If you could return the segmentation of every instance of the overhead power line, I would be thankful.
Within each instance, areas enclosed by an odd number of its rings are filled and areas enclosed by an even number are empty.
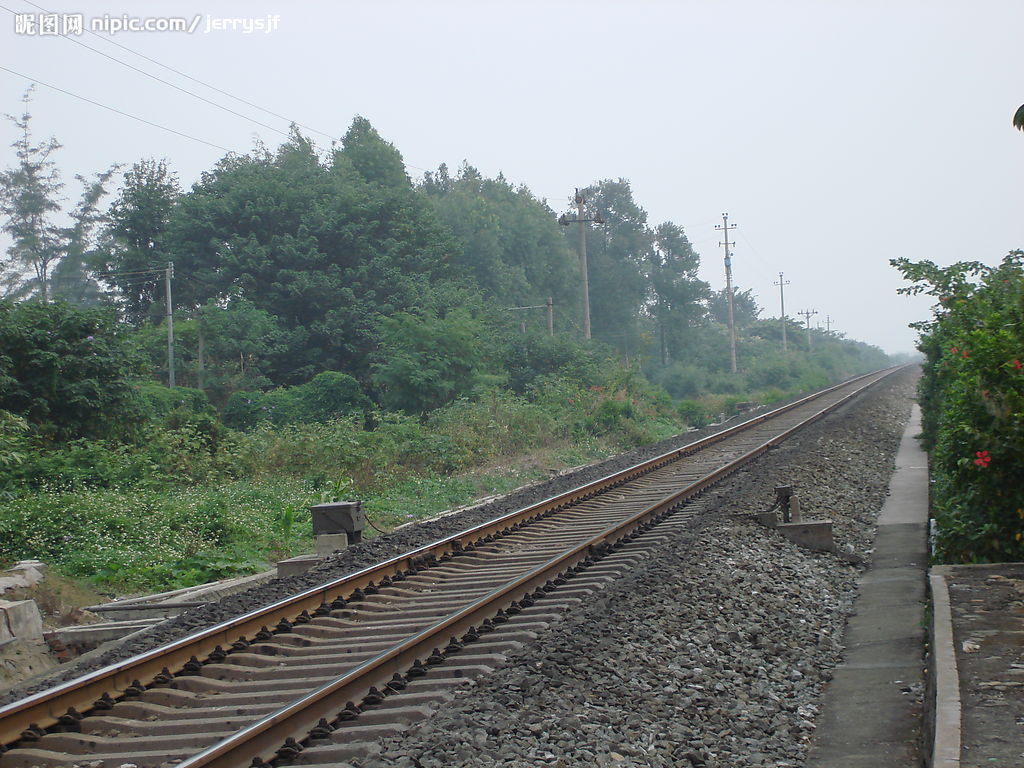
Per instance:
[[[337,139],[333,135],[304,124],[258,105],[172,67],[89,29],[85,29],[88,33],[108,43],[186,79],[201,85],[220,94],[279,119],[286,121],[306,130],[323,136],[332,140]],[[46,13],[52,12],[30,0],[22,1]],[[94,49],[89,48],[105,56],[108,55]],[[131,66],[117,59],[112,60]]]
[[[170,82],[86,44],[65,33],[58,36],[82,47],[169,87],[193,97],[203,102],[267,129],[288,137],[288,133],[272,126],[254,119]],[[16,15],[16,11],[0,3],[0,8]],[[34,3],[29,3],[38,8]]]
[[[108,43],[200,85],[241,103],[313,133],[326,137],[333,142],[338,140],[335,135],[325,132],[246,100],[198,78],[194,77],[86,28],[86,32]],[[117,63],[211,105],[285,136],[289,134],[208,99],[200,95],[176,85],[88,45],[63,33],[61,36]],[[22,0],[27,4],[46,13],[53,12],[30,0]],[[430,170],[404,161],[405,166],[425,173]],[[5,6],[0,5],[5,10],[13,14],[17,12]]]
[[[109,106],[50,84],[0,65],[1,70],[69,96],[120,115],[168,132],[226,152],[231,152],[232,150],[219,145],[156,123]]]

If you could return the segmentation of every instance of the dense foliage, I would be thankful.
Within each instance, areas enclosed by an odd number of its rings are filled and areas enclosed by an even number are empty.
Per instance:
[[[919,347],[926,357],[919,398],[923,413],[924,441],[930,453],[933,487],[933,505],[937,526],[936,555],[950,562],[1016,561],[1024,559],[1024,366],[1024,252],[1014,250],[995,268],[976,262],[961,262],[944,269],[929,261],[893,260],[894,264],[913,285],[902,292],[936,297],[932,320],[916,324],[921,333]]]
[[[119,322],[113,309],[79,309],[60,301],[51,303],[0,301],[0,408],[25,418],[42,440],[61,441],[74,438],[124,436],[140,416],[129,380],[137,371],[137,360],[131,353],[125,326]]]

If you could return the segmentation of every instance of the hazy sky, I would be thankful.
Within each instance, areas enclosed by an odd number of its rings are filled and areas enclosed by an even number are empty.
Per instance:
[[[891,352],[911,351],[915,336],[906,323],[927,317],[928,301],[896,296],[901,280],[887,262],[898,255],[947,263],[968,258],[995,263],[1011,248],[1024,247],[1024,136],[1009,125],[1024,96],[1022,0],[639,2],[365,0],[336,2],[83,2],[61,7],[39,0],[48,10],[82,15],[86,28],[98,17],[199,18],[194,33],[129,31],[103,36],[240,98],[331,136],[341,137],[356,113],[364,116],[403,153],[411,174],[466,160],[489,176],[502,172],[562,210],[574,188],[605,178],[628,178],[652,225],[669,219],[683,226],[702,258],[702,276],[718,289],[725,284],[719,232],[722,211],[737,225],[733,273],[739,289],[752,288],[769,317],[779,314],[777,272],[785,272],[787,313],[816,308],[818,321]],[[0,0],[0,66],[235,152],[249,151],[256,137],[274,147],[284,136],[183,94],[61,37],[17,34],[14,13],[42,13],[24,0]],[[67,179],[145,157],[166,158],[188,186],[225,151],[133,121],[39,85],[31,110],[37,136],[55,135],[65,146],[56,158]],[[288,123],[182,78],[86,32],[70,37],[286,133]],[[28,80],[0,70],[0,111],[15,113]],[[223,18],[265,22],[270,33],[206,29]],[[3,148],[16,138],[10,123],[0,127]]]

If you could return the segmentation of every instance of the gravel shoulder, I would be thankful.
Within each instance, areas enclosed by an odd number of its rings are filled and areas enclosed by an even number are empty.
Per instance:
[[[909,370],[787,443],[696,502],[702,512],[691,527],[676,533],[657,555],[542,634],[535,643],[510,655],[507,663],[404,736],[384,741],[378,754],[352,762],[362,768],[439,768],[443,766],[703,766],[707,768],[803,765],[823,690],[842,654],[841,638],[864,562],[870,559],[875,519],[884,501],[896,449],[909,413],[916,374]],[[766,509],[772,503],[774,486],[795,485],[807,518],[833,520],[838,553],[812,553],[749,521],[744,515]]]

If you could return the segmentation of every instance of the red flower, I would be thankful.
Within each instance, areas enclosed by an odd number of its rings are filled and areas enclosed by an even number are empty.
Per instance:
[[[976,451],[975,454],[974,464],[981,468],[986,468],[992,460],[987,450]]]
[[[955,346],[951,346],[950,348],[950,352],[954,354],[955,354],[958,352],[958,348]]]
[[[968,351],[966,350],[962,350],[961,354],[964,359],[968,358]]]
[[[1011,364],[1014,369],[1018,371],[1022,369],[1022,365],[1019,359],[1014,359]]]

